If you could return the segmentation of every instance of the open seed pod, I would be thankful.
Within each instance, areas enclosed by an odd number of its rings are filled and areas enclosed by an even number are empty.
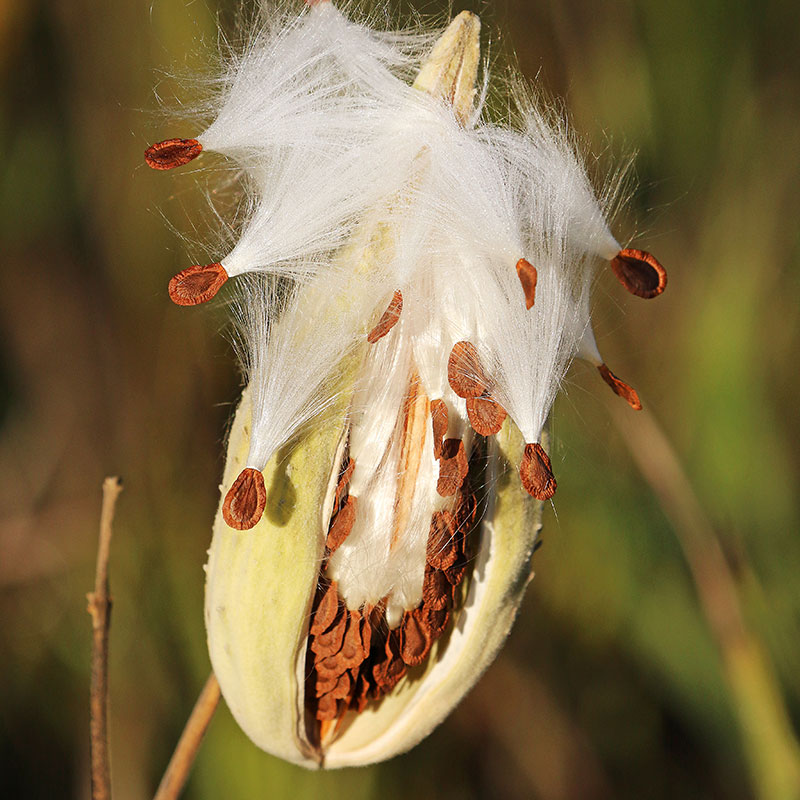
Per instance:
[[[403,659],[403,640],[419,634],[415,618],[437,611],[422,603],[390,632],[384,610],[358,611],[359,635],[350,637],[362,651],[340,661],[355,665],[319,676],[311,646],[347,613],[341,598],[325,598],[332,584],[325,578],[326,541],[338,508],[346,507],[346,486],[339,488],[345,450],[346,408],[341,407],[294,446],[275,455],[264,471],[267,501],[263,518],[249,532],[231,529],[218,512],[207,571],[206,619],[211,660],[224,696],[238,723],[259,748],[309,768],[361,765],[389,758],[414,746],[447,716],[489,666],[509,631],[531,574],[531,556],[540,525],[541,505],[521,488],[514,466],[520,463],[525,442],[508,419],[496,438],[475,446],[465,484],[496,486],[496,494],[476,498],[477,507],[462,510],[461,530],[467,534],[469,554],[448,566],[452,579],[431,593],[446,623],[436,639],[436,623],[424,621],[422,637],[432,641],[420,663],[408,666]],[[251,426],[250,394],[245,391],[231,430],[222,496],[246,464]],[[332,715],[318,713],[326,695],[316,696],[324,680],[336,695]],[[437,526],[431,525],[427,569],[449,540],[439,544]],[[428,426],[422,446],[432,450],[432,427]],[[342,641],[355,617],[349,614]],[[387,651],[397,655],[387,669]],[[324,652],[337,649],[333,640]],[[406,653],[410,662],[419,654]]]

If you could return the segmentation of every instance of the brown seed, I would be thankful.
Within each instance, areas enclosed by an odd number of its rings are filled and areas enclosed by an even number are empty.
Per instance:
[[[440,496],[448,497],[456,493],[463,484],[468,472],[469,465],[463,443],[460,439],[448,439],[443,442],[441,456],[439,460],[439,476],[437,484],[437,491]]]
[[[157,170],[167,170],[184,165],[190,162],[202,152],[202,145],[195,139],[173,138],[156,143],[147,148],[144,155],[147,166]]]
[[[520,467],[520,475],[523,487],[533,497],[540,500],[548,500],[554,495],[557,485],[553,474],[550,460],[547,454],[539,443],[526,444],[522,461]]]
[[[637,391],[620,379],[603,363],[597,368],[603,379],[617,395],[625,399],[634,410],[641,410],[642,406]]]
[[[525,297],[526,307],[528,310],[533,307],[535,301],[535,297],[538,274],[536,269],[526,259],[522,258],[517,262],[516,269]]]
[[[361,617],[359,611],[350,611],[348,624],[341,650],[338,655],[340,656],[345,669],[359,666],[368,654],[364,649],[362,645],[361,634]]]
[[[331,555],[343,543],[351,531],[355,520],[357,507],[357,498],[351,494],[333,519],[326,540],[326,545]]]
[[[453,565],[458,557],[458,552],[454,541],[455,535],[455,522],[451,512],[446,510],[433,513],[427,545],[426,559],[428,564],[435,569],[443,570]]]
[[[353,684],[352,678],[349,672],[344,672],[338,679],[335,686],[328,694],[338,700],[343,699],[347,699],[351,691]]]
[[[646,251],[634,249],[622,249],[611,262],[611,266],[617,278],[630,293],[646,299],[654,298],[663,292],[667,283],[667,272],[654,256]]]
[[[372,694],[377,699],[382,695],[391,692],[406,672],[407,668],[400,654],[400,641],[401,637],[399,628],[389,632],[385,645],[383,658],[372,666],[372,677],[376,684]]]
[[[361,616],[360,625],[360,632],[361,644],[365,659],[369,656],[371,646],[372,632],[373,630],[371,618],[371,610],[365,609]]]
[[[446,608],[436,609],[423,606],[420,610],[420,618],[432,639],[436,639],[440,637],[444,631],[450,619],[450,611]]]
[[[470,398],[466,400],[466,408],[469,421],[476,433],[483,436],[491,436],[497,434],[501,429],[507,414],[506,410],[498,403],[485,394],[477,398]]]
[[[448,411],[446,403],[441,398],[431,401],[430,406],[433,437],[433,443],[434,457],[438,459],[441,456],[442,442],[447,433],[448,425]]]
[[[171,300],[176,304],[182,306],[193,306],[206,302],[214,297],[221,287],[228,279],[228,275],[222,264],[214,263],[205,266],[195,265],[181,271],[172,278],[168,285],[168,293]]]
[[[263,475],[259,470],[248,467],[243,470],[237,478],[228,492],[223,503],[222,514],[227,526],[237,530],[249,530],[257,524],[263,513],[266,503],[266,493]]]
[[[326,694],[319,699],[315,715],[318,720],[323,721],[335,720],[339,715],[339,701],[334,698],[331,694]]]
[[[432,642],[418,609],[412,612],[407,612],[401,625],[401,655],[405,665],[414,666],[421,664],[429,653]]]
[[[314,688],[315,696],[319,698],[333,691],[338,683],[341,676],[335,675],[323,678],[316,676]]]
[[[478,508],[477,499],[474,493],[462,491],[459,497],[458,504],[455,511],[456,531],[463,536],[471,529],[476,517]]]
[[[465,575],[468,562],[467,558],[462,554],[453,566],[444,571],[444,574],[448,581],[454,589],[460,585]],[[455,594],[453,597],[455,602]]]
[[[340,605],[335,621],[329,629],[321,634],[315,635],[311,641],[310,648],[317,656],[316,660],[318,661],[331,656],[335,656],[342,648],[347,624],[347,614],[345,609]]]
[[[336,619],[340,606],[337,583],[335,581],[328,584],[322,593],[315,611],[310,628],[310,634],[316,636],[324,632],[333,624]]]
[[[343,494],[349,483],[355,468],[355,462],[352,458],[348,458],[348,463],[342,471],[339,477],[335,494],[334,509],[338,509]]]
[[[440,610],[446,607],[452,600],[452,587],[444,572],[430,566],[426,566],[423,584],[422,597],[423,607],[433,609]]]
[[[482,368],[476,348],[469,341],[460,341],[455,344],[448,359],[448,380],[451,387],[458,396],[464,398],[478,397],[487,389],[487,380]]]
[[[370,683],[365,673],[362,670],[355,681],[352,696],[350,703],[350,707],[355,709],[359,713],[363,712],[367,705],[368,701],[368,696],[371,688]]]
[[[387,334],[394,326],[398,322],[403,306],[403,297],[400,291],[396,290],[391,301],[375,327],[368,333],[367,340],[370,343],[374,343]]]

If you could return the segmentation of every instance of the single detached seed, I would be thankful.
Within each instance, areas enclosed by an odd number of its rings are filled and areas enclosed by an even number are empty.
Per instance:
[[[631,407],[635,410],[641,410],[642,406],[637,391],[620,379],[604,363],[596,367],[603,379],[616,394],[626,400]]]
[[[176,274],[170,281],[168,287],[169,298],[176,304],[183,306],[194,306],[205,302],[214,297],[221,287],[228,279],[228,275],[222,264],[214,263],[203,266],[192,266]]]
[[[553,474],[550,460],[547,454],[539,443],[528,444],[525,447],[523,458],[520,467],[520,475],[523,487],[530,495],[539,500],[548,500],[554,495],[557,485]]]
[[[202,145],[195,139],[173,138],[156,143],[147,148],[144,155],[147,165],[156,170],[167,170],[187,164],[197,157],[202,152]]]
[[[611,266],[618,279],[629,292],[635,295],[646,299],[650,299],[661,294],[667,286],[667,272],[654,256],[646,251],[634,249],[623,249],[611,262]]]
[[[249,530],[257,524],[263,513],[266,503],[266,491],[262,473],[258,470],[248,467],[241,472],[228,492],[223,503],[222,514],[227,526],[237,530]]]
[[[394,294],[387,308],[376,325],[368,334],[367,339],[369,343],[375,343],[389,332],[395,325],[398,321],[403,308],[403,295],[398,289]]]
[[[491,436],[499,433],[507,414],[506,410],[495,401],[486,395],[476,398],[470,398],[466,400],[466,408],[469,421],[476,433],[483,436]]]
[[[451,387],[458,396],[464,398],[479,397],[487,388],[487,380],[481,365],[477,351],[473,344],[467,341],[460,341],[455,344],[448,359],[448,380]]]
[[[525,297],[526,307],[528,310],[533,307],[535,301],[535,297],[538,274],[536,269],[526,259],[522,258],[517,262],[516,269]]]

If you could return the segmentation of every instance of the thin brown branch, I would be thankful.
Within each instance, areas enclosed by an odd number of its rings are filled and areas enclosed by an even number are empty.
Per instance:
[[[110,622],[111,602],[109,595],[108,566],[114,513],[117,499],[122,489],[122,483],[118,477],[107,477],[103,484],[103,496],[94,592],[87,594],[88,610],[92,618],[93,637],[91,662],[90,716],[91,783],[93,800],[110,800],[111,796],[107,719],[108,677],[108,638]]]
[[[192,711],[155,795],[154,800],[175,800],[180,794],[186,782],[203,738],[218,705],[220,694],[220,688],[213,671],[206,682]]]

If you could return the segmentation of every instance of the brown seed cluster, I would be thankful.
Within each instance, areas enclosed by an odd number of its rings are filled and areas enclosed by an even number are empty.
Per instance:
[[[469,422],[477,434],[484,436],[492,436],[499,432],[507,415],[506,411],[493,397],[491,393],[492,384],[484,370],[478,353],[472,342],[462,341],[455,344],[448,359],[448,380],[451,387],[458,396],[466,400],[466,409]],[[532,276],[524,266],[522,271],[532,283],[535,292],[535,269],[522,258],[519,264],[523,263],[532,270]]]
[[[369,702],[378,700],[393,690],[409,669],[424,662],[436,640],[443,635],[460,602],[462,584],[471,556],[469,537],[477,522],[477,500],[463,479],[454,500],[453,510],[435,512],[431,521],[427,550],[422,600],[418,607],[405,613],[399,625],[390,630],[386,621],[383,604],[349,611],[338,593],[337,584],[323,577],[327,558],[342,543],[341,531],[352,523],[336,523],[343,513],[349,515],[355,499],[347,495],[347,482],[352,472],[352,460],[346,456],[337,488],[336,512],[332,519],[309,631],[309,643],[307,653],[308,675],[306,687],[306,704],[311,716],[319,724],[318,737],[323,737],[348,710],[363,711]]]

